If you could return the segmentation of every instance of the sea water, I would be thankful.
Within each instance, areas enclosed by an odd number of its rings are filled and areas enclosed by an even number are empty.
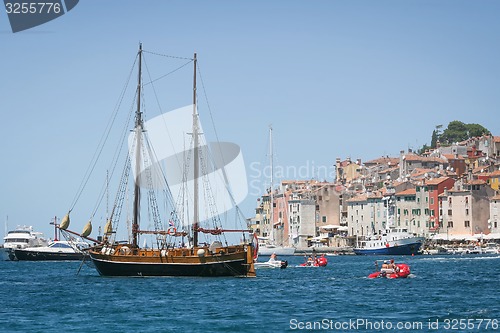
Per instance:
[[[297,267],[305,259],[301,257],[286,257],[290,265],[285,269],[257,269],[257,278],[247,278],[101,277],[91,265],[75,261],[61,262],[0,262],[0,332],[205,332],[400,332],[500,332],[500,256],[484,255],[459,256],[433,256],[395,257],[396,262],[410,264],[412,275],[406,279],[367,279],[368,274],[376,270],[374,259],[390,259],[381,257],[343,256],[328,257],[328,267]]]

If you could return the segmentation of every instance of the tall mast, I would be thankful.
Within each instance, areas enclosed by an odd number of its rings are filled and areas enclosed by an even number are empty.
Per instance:
[[[135,166],[134,199],[133,214],[132,229],[133,243],[132,243],[135,248],[138,247],[138,234],[140,218],[140,192],[139,179],[140,175],[141,153],[140,155],[141,147],[141,139],[143,127],[142,113],[140,109],[141,101],[141,82],[142,48],[142,42],[139,45],[138,58],[139,56],[138,67],[138,74],[137,97],[137,106],[135,124],[136,143],[135,156]]]
[[[196,53],[194,53],[194,67],[193,90],[193,128],[194,150],[194,157],[193,155],[194,163],[194,176],[194,210],[193,237],[193,245],[194,247],[198,246],[198,238],[199,216],[199,187],[198,183],[199,173],[199,145],[198,130],[199,132],[198,123],[198,117],[196,103],[196,72],[197,60]]]
[[[274,207],[273,200],[274,202],[273,187],[274,176],[273,163],[273,152],[272,131],[272,125],[269,126],[270,144],[270,167],[271,171],[270,180],[270,212],[271,234],[271,241],[274,242],[274,212],[273,205]]]

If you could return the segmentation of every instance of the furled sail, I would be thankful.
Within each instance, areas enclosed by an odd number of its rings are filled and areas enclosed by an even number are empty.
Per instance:
[[[108,219],[104,227],[104,233],[107,237],[108,236],[112,233],[112,224],[111,220]]]
[[[91,234],[92,230],[92,225],[90,219],[85,226],[82,232],[81,236],[83,237],[87,237]]]
[[[61,230],[65,230],[69,227],[70,221],[69,213],[65,215],[62,220],[59,227]]]

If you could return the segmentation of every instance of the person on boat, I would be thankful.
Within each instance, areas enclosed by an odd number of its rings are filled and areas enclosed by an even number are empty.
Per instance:
[[[270,260],[273,261],[277,259],[277,257],[276,253],[273,252],[271,256],[270,255]]]
[[[313,266],[314,262],[314,259],[310,256],[309,258],[308,256],[307,262],[307,266]]]
[[[399,267],[395,264],[394,259],[391,259],[390,261],[389,268],[393,270],[395,272],[399,272]]]
[[[389,265],[388,261],[384,260],[381,268],[383,270],[389,269]]]

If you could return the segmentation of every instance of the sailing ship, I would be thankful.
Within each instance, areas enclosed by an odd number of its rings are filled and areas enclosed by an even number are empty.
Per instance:
[[[272,126],[269,127],[270,153],[270,167],[271,171],[270,180],[269,206],[270,214],[270,237],[258,237],[259,244],[258,245],[258,255],[270,256],[274,254],[282,256],[283,255],[294,255],[295,251],[295,247],[286,247],[280,244],[277,244],[275,237],[274,214],[274,191],[273,187],[274,177],[273,149],[272,134]]]
[[[152,178],[159,179],[152,173],[158,170],[151,167],[155,149],[149,139],[141,108],[142,72],[143,52],[141,43],[137,54],[138,78],[136,97],[135,124],[129,144],[129,157],[125,166],[115,203],[105,226],[102,240],[89,250],[90,257],[99,274],[105,276],[194,276],[205,277],[228,276],[255,277],[254,265],[255,247],[247,229],[224,229],[217,214],[210,221],[200,220],[200,204],[206,204],[202,199],[209,200],[207,196],[201,196],[199,192],[199,179],[205,183],[203,179],[207,161],[206,147],[201,147],[199,142],[200,130],[196,91],[197,63],[196,52],[191,60],[194,66],[191,143],[189,164],[193,169],[189,174],[190,182],[185,178],[185,184],[192,184],[192,207],[193,215],[188,222],[183,221],[185,214],[179,211],[179,204],[175,201],[167,183],[162,193],[173,201],[165,209],[165,217],[161,216],[152,182]],[[133,170],[133,210],[131,224],[131,239],[126,242],[117,241],[116,236],[128,180],[131,176],[129,170]],[[152,217],[154,230],[143,227],[145,223],[141,219],[141,192],[147,188],[148,216]],[[225,235],[230,232],[243,234],[239,244],[229,245]],[[69,231],[69,212],[61,222],[60,229]],[[141,237],[147,236],[153,239],[152,244],[141,244]],[[210,242],[201,242],[201,234]],[[168,181],[166,175],[158,178]],[[203,227],[208,223],[211,227]]]

